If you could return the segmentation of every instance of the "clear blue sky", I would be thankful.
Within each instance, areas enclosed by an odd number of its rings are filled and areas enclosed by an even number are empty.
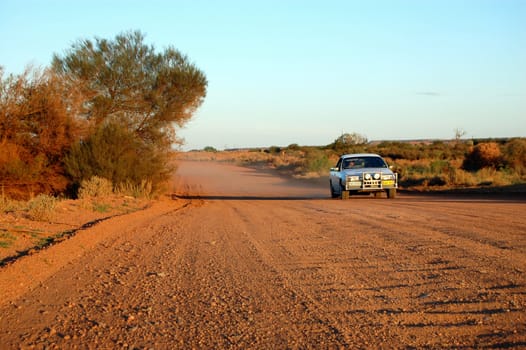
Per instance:
[[[303,145],[322,145],[330,143],[342,132],[358,132],[371,140],[392,139],[453,138],[455,129],[464,129],[468,138],[526,136],[526,0],[460,0],[310,1],[306,0],[218,1],[132,1],[0,0],[0,63],[7,73],[21,73],[27,64],[49,66],[53,53],[63,53],[78,39],[99,37],[111,39],[123,31],[139,30],[146,34],[146,41],[161,50],[171,45],[183,52],[206,74],[209,82],[207,99],[192,120],[178,134],[186,139],[185,149],[213,146],[217,148],[298,144]]]

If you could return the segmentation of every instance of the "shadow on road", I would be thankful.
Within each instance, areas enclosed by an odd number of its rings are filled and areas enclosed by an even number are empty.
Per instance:
[[[332,199],[326,196],[270,196],[248,195],[234,195],[230,196],[222,195],[179,195],[173,194],[171,199],[186,199],[193,200],[191,199],[212,200],[246,200],[269,201],[274,201],[313,200],[330,200]]]

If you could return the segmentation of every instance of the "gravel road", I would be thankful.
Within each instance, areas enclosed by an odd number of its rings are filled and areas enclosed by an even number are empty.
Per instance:
[[[34,348],[39,349],[129,349],[226,349],[467,348],[526,348],[526,202],[524,198],[506,199],[401,195],[396,200],[359,196],[346,201],[328,199],[328,188],[281,178],[267,172],[216,163],[182,162],[179,167],[177,191],[171,200],[160,201],[148,209],[102,222],[59,244],[0,269],[0,349]]]

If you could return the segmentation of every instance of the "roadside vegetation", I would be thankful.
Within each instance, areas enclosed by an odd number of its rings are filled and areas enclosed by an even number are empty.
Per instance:
[[[79,189],[79,197],[75,199],[68,199],[44,194],[40,194],[28,200],[18,200],[10,198],[0,193],[0,249],[0,266],[15,260],[21,256],[27,255],[74,235],[77,231],[94,223],[116,216],[129,213],[146,208],[151,204],[148,195],[148,186],[130,188],[126,187],[114,189],[110,181],[102,178],[94,177],[89,180],[83,181]],[[145,191],[138,195],[136,191]]]
[[[421,141],[397,141],[369,142],[365,136],[354,133],[341,135],[333,142],[324,146],[301,146],[294,144],[284,147],[273,146],[268,148],[206,152],[192,152],[185,157],[197,159],[212,159],[235,162],[246,165],[261,166],[270,166],[284,174],[300,178],[322,178],[328,176],[330,167],[334,166],[341,154],[352,153],[377,153],[383,156],[399,175],[401,188],[425,191],[439,191],[453,189],[471,189],[525,191],[526,185],[526,138],[498,139],[474,139],[468,140],[457,137],[451,140]]]
[[[41,68],[28,67],[23,74],[6,76],[0,65],[0,249],[0,266],[12,260],[72,235],[77,230],[96,221],[145,208],[151,200],[164,192],[174,169],[174,144],[180,143],[176,133],[192,116],[206,96],[207,81],[205,75],[187,57],[171,46],[160,52],[144,42],[144,36],[139,30],[120,34],[113,39],[96,38],[79,40],[61,54],[55,54],[49,67]]]
[[[110,40],[100,38],[79,40],[63,53],[55,55],[50,67],[42,69],[29,68],[22,74],[5,77],[0,67],[0,184],[3,197],[28,200],[39,195],[77,197],[82,183],[93,178],[104,178],[114,190],[150,195],[161,192],[173,169],[173,145],[179,142],[175,131],[190,119],[205,97],[207,82],[205,75],[183,54],[171,47],[158,53],[153,46],[145,45],[143,34],[137,31],[123,33]]]

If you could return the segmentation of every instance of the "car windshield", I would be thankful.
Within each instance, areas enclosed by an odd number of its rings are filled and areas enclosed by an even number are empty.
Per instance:
[[[343,168],[346,169],[373,168],[387,168],[387,165],[382,158],[378,157],[359,157],[355,158],[347,158],[343,160]]]

